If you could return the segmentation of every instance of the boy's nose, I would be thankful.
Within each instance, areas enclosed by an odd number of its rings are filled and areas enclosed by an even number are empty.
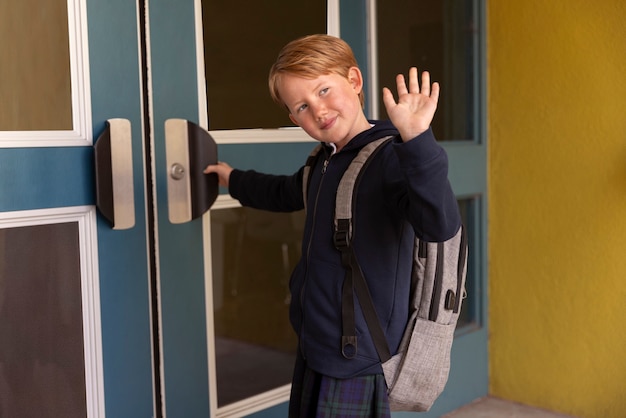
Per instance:
[[[317,120],[323,120],[328,112],[326,106],[325,106],[321,103],[317,104],[315,104],[313,110],[314,110],[314,114]]]

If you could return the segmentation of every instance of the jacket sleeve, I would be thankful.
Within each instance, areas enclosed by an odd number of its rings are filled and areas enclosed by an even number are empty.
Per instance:
[[[303,177],[303,167],[299,171],[292,175],[275,175],[260,173],[253,170],[244,171],[235,169],[232,172],[229,179],[229,192],[233,198],[237,199],[244,206],[251,207],[257,209],[279,212],[290,212],[304,209],[302,181]]]
[[[406,143],[398,139],[393,142],[393,148],[398,159],[400,169],[403,174],[405,186],[404,191],[397,196],[399,203],[407,218],[412,225],[417,236],[425,241],[436,242],[444,241],[454,236],[460,227],[461,221],[458,204],[448,178],[448,160],[446,152],[436,141],[431,129]]]

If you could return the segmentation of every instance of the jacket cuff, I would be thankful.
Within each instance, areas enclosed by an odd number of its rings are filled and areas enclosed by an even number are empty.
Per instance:
[[[241,194],[240,185],[242,184],[241,179],[244,173],[242,170],[237,169],[233,169],[229,177],[229,183],[228,190],[230,195],[234,198],[238,200]]]
[[[439,157],[444,150],[437,142],[432,131],[432,128],[429,129],[407,142],[403,142],[399,136],[394,139],[393,145],[401,165],[407,167],[426,164]]]

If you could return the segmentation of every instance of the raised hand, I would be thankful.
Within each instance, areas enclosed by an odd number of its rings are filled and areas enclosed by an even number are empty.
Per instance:
[[[409,71],[409,80],[408,87],[402,74],[397,75],[396,79],[398,96],[398,101],[396,102],[392,93],[387,87],[383,88],[383,101],[390,119],[399,131],[403,141],[409,141],[422,133],[428,129],[433,119],[437,106],[439,95],[439,84],[436,82],[431,85],[430,76],[427,71],[422,72],[421,89],[418,80],[418,71],[416,67],[411,67]]]

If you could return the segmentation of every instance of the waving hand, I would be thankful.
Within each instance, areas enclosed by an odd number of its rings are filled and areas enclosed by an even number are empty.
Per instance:
[[[428,129],[434,116],[437,106],[439,95],[439,84],[436,82],[431,85],[430,76],[427,71],[422,72],[421,89],[418,80],[418,72],[417,68],[413,67],[409,69],[409,80],[408,87],[402,74],[397,75],[396,79],[398,96],[397,103],[392,93],[387,87],[383,88],[383,101],[390,119],[399,131],[403,141],[408,141],[422,133]]]

